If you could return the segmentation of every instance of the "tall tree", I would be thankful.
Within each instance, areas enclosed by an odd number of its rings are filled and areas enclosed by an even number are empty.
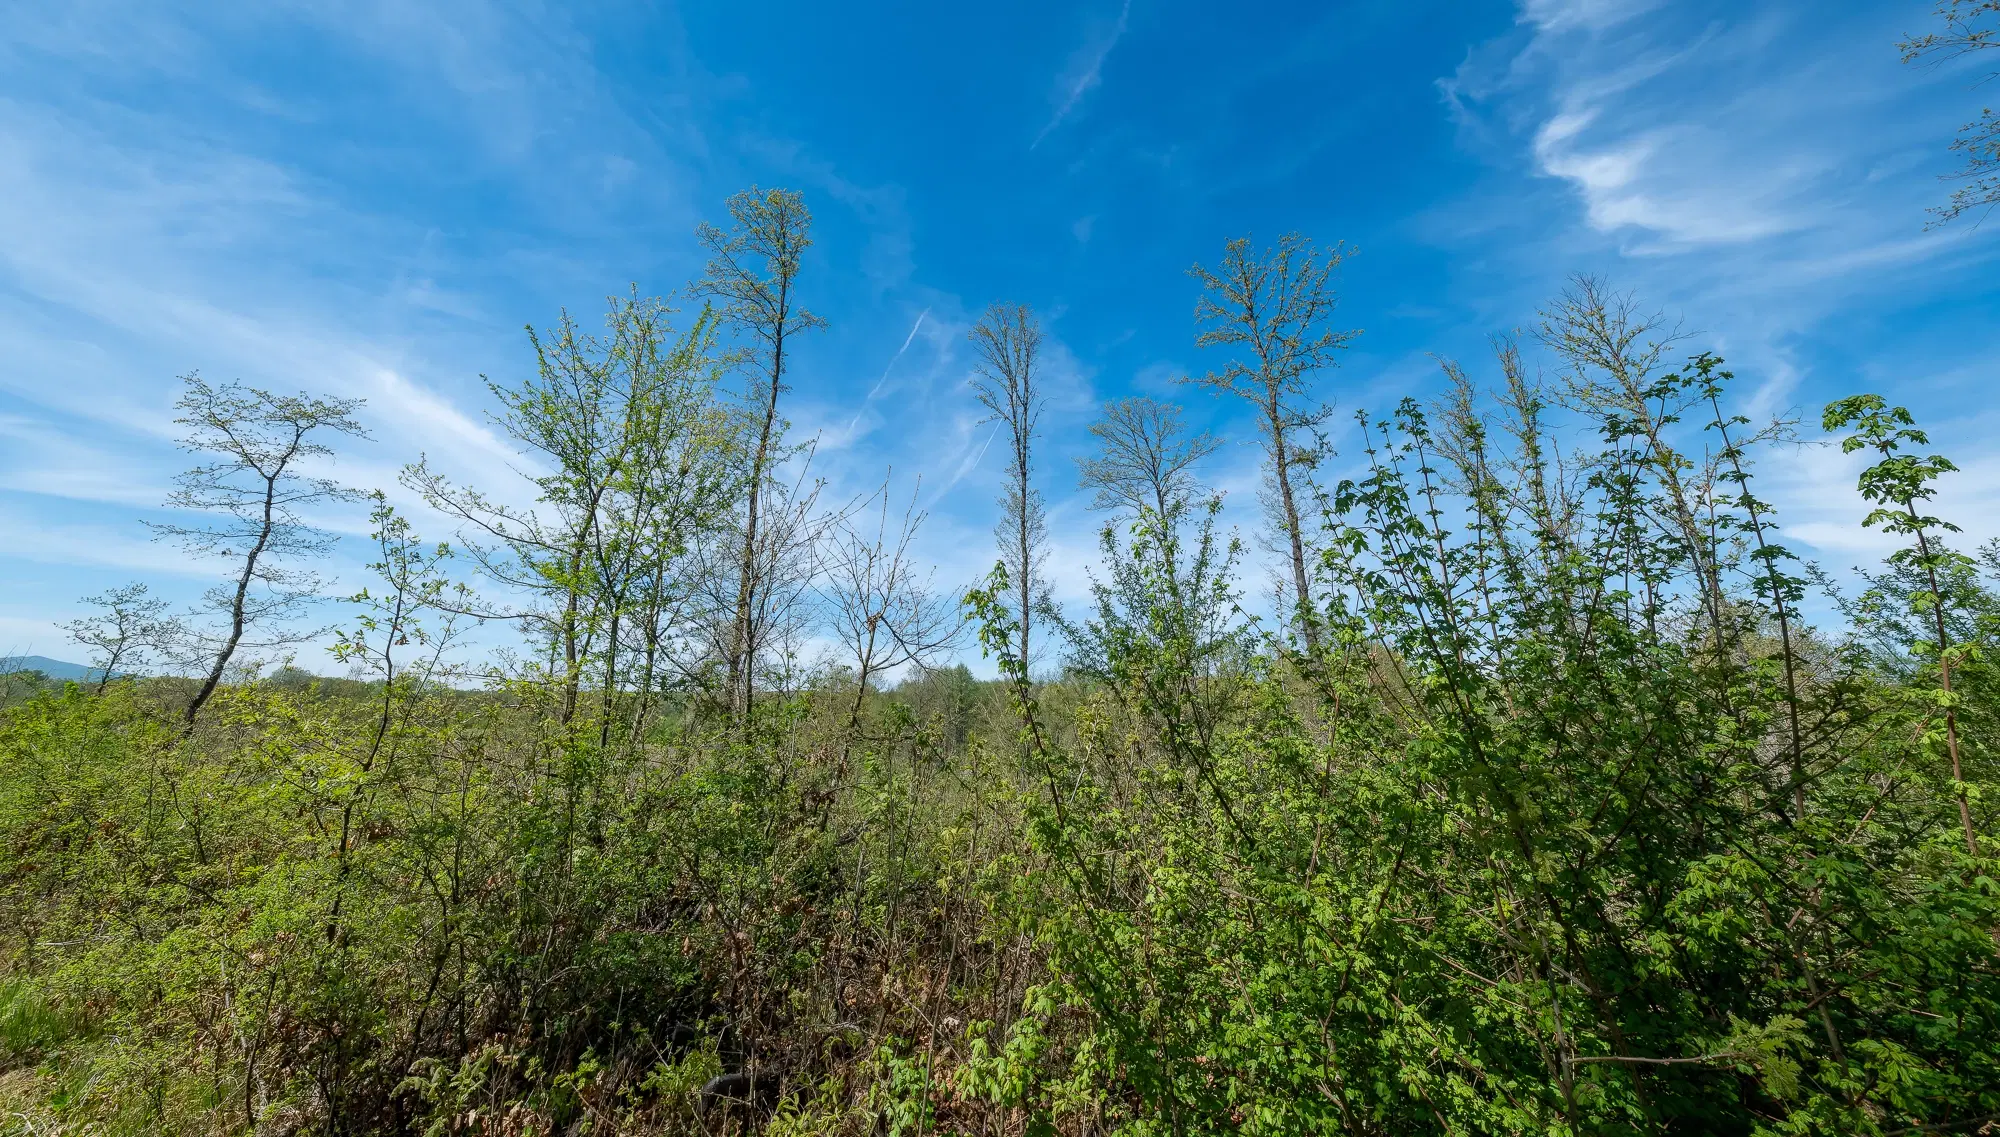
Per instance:
[[[755,682],[757,589],[760,512],[765,503],[771,470],[781,456],[783,425],[778,413],[779,395],[783,392],[789,342],[797,335],[826,325],[798,302],[795,291],[803,254],[810,245],[811,215],[798,193],[782,189],[760,190],[754,186],[731,197],[726,204],[732,221],[728,231],[703,223],[696,236],[712,255],[704,276],[693,286],[696,294],[712,299],[724,320],[750,342],[746,355],[757,377],[753,401],[755,424],[733,626],[726,655],[731,692],[747,722]]]
[[[1009,437],[1007,484],[1001,498],[1003,517],[995,531],[1018,607],[1018,647],[1023,668],[1029,664],[1034,609],[1046,603],[1047,589],[1040,571],[1046,557],[1046,520],[1040,492],[1033,485],[1033,445],[1046,398],[1037,384],[1042,333],[1035,315],[1026,305],[993,304],[969,333],[975,352],[974,391],[989,415],[981,421],[998,422]]]
[[[158,537],[175,539],[192,555],[216,558],[232,565],[231,582],[208,593],[205,604],[227,623],[221,631],[204,638],[201,649],[210,658],[203,683],[184,711],[185,722],[193,724],[253,627],[277,633],[263,647],[300,638],[275,628],[319,593],[319,579],[293,562],[325,554],[335,538],[304,520],[302,511],[327,502],[357,500],[358,494],[330,480],[301,475],[299,465],[334,455],[320,437],[329,434],[368,437],[353,415],[363,400],[277,394],[232,383],[214,387],[192,373],[184,377],[176,422],[188,429],[181,448],[216,458],[179,475],[168,506],[210,517],[194,524],[148,523]]]
[[[1933,208],[1937,224],[1946,223],[1969,211],[2000,205],[2000,113],[1986,106],[1978,118],[1962,127],[1951,148],[1965,154],[1965,167],[1948,178],[1965,182],[1944,205]],[[1937,0],[1936,13],[1944,22],[1945,30],[1912,37],[1898,44],[1906,64],[1924,57],[1949,59],[2000,47],[2000,0]],[[2000,69],[1981,76],[1981,83],[2000,77]]]
[[[1216,269],[1195,265],[1189,272],[1204,288],[1196,307],[1197,347],[1225,347],[1233,353],[1222,369],[1191,380],[1214,391],[1241,397],[1258,408],[1260,431],[1270,465],[1272,509],[1290,562],[1292,601],[1309,647],[1317,649],[1295,471],[1309,471],[1322,457],[1316,438],[1307,439],[1330,412],[1330,407],[1311,398],[1310,379],[1317,372],[1335,364],[1337,352],[1359,334],[1356,330],[1333,330],[1329,325],[1338,300],[1331,278],[1347,254],[1344,245],[1322,250],[1295,232],[1282,237],[1275,248],[1257,251],[1247,238],[1231,239]]]

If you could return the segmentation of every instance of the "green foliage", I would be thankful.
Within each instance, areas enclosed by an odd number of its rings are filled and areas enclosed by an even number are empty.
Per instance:
[[[1487,397],[1453,364],[1446,400],[1356,419],[1363,448],[1349,478],[1310,485],[1329,457],[1315,446],[1278,531],[1289,563],[1281,627],[1266,629],[1242,602],[1241,543],[1189,471],[1211,440],[1184,438],[1169,407],[1115,407],[1092,478],[1114,510],[1086,609],[1051,620],[1067,643],[1058,677],[1035,681],[1018,556],[964,598],[999,679],[921,666],[885,693],[864,663],[777,682],[753,660],[799,578],[735,510],[748,486],[770,489],[777,350],[758,419],[723,404],[709,315],[677,334],[656,302],[616,300],[603,338],[564,323],[537,344],[536,376],[501,393],[507,429],[541,457],[535,510],[504,509],[417,466],[409,481],[485,538],[436,545],[377,497],[372,585],[352,596],[333,651],[351,677],[325,681],[296,666],[222,685],[192,718],[184,680],[22,684],[0,709],[0,1133],[627,1134],[1875,1134],[1974,1131],[2000,1113],[2000,881],[1991,848],[1999,720],[2000,546],[1962,555],[1927,502],[1951,469],[1903,409],[1864,395],[1829,406],[1878,527],[1903,541],[1825,630],[1804,623],[1805,579],[1753,487],[1759,446],[1784,434],[1726,411],[1729,372],[1706,352],[1672,372],[1628,304],[1583,281],[1551,310],[1540,335],[1566,369],[1545,391],[1503,342],[1501,391]],[[467,618],[518,621],[532,653],[474,678],[446,662]],[[902,570],[858,575],[865,635],[921,632]],[[492,607],[453,577],[461,562],[520,588],[520,609]],[[739,306],[778,299],[739,273]]]
[[[1999,1108],[2000,980],[1991,968],[2000,909],[1989,861],[1954,845],[1950,801],[1967,783],[1926,775],[1926,705],[1902,696],[1908,676],[1833,645],[1770,642],[1762,630],[1797,593],[1764,556],[1683,541],[1675,517],[1713,518],[1712,532],[1760,535],[1770,510],[1749,496],[1741,449],[1727,445],[1699,481],[1645,421],[1608,398],[1577,403],[1604,447],[1571,460],[1591,473],[1580,490],[1537,483],[1532,452],[1553,444],[1516,420],[1516,451],[1492,454],[1483,420],[1458,416],[1443,440],[1413,403],[1385,423],[1366,423],[1368,473],[1336,488],[1323,543],[1325,649],[1298,657],[1271,646],[1243,671],[1230,709],[1215,716],[1146,637],[1091,628],[1077,639],[1102,685],[1060,747],[1022,710],[1047,781],[1028,834],[1047,867],[1009,884],[1008,903],[1048,953],[1053,974],[977,1085],[1052,1120],[1093,1113],[1114,1129],[1139,1132],[1888,1132],[1950,1123]],[[1886,521],[1914,538],[1938,522],[1906,515],[1943,460],[1870,468],[1862,488],[1904,509]],[[1711,402],[1725,373],[1701,357],[1641,392],[1657,408],[1690,389]],[[1864,398],[1828,410],[1836,428],[1872,411]],[[1922,439],[1890,414],[1884,448]],[[1115,580],[1143,576],[1108,543]],[[1496,482],[1496,469],[1525,470],[1527,485]]]

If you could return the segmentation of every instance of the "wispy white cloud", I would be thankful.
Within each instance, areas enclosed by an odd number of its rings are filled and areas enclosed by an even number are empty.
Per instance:
[[[0,559],[31,561],[43,565],[111,568],[147,575],[164,575],[206,579],[214,575],[214,564],[194,561],[171,543],[149,540],[138,526],[66,522],[13,506],[0,505],[0,532],[33,536],[31,540],[9,541]]]
[[[1570,182],[1582,197],[1589,225],[1604,233],[1636,228],[1678,245],[1738,244],[1805,227],[1814,222],[1809,209],[1782,200],[1791,184],[1811,174],[1795,163],[1763,168],[1757,184],[1717,187],[1690,176],[1696,169],[1707,175],[1725,163],[1689,162],[1694,155],[1727,150],[1710,128],[1686,124],[1647,130],[1591,145],[1586,134],[1600,112],[1587,110],[1555,114],[1535,135],[1533,153],[1543,172]]]
[[[489,427],[476,421],[449,400],[389,368],[376,369],[372,397],[378,405],[377,416],[395,425],[395,429],[406,438],[436,442],[465,461],[510,464],[522,461],[514,447],[500,439]]]
[[[1593,271],[1678,320],[1741,375],[1744,409],[1761,420],[1853,390],[1876,389],[1911,405],[1968,470],[1943,490],[1961,519],[2000,512],[2000,482],[1983,456],[1985,433],[1935,406],[1948,381],[1973,390],[2000,344],[1990,326],[1959,326],[1949,339],[1913,331],[1931,317],[1916,307],[1952,279],[1974,288],[2000,253],[1992,234],[1924,231],[1924,210],[1942,191],[1918,172],[1959,121],[1933,93],[1937,79],[1900,66],[1892,47],[1903,28],[1891,12],[1776,0],[1754,6],[1570,0],[1520,0],[1518,29],[1473,51],[1440,89],[1467,146],[1489,157],[1507,191],[1465,197],[1437,217],[1439,238],[1531,263],[1512,297],[1484,282],[1493,327],[1519,323],[1569,272]],[[1860,529],[1855,460],[1809,447],[1770,455],[1759,481],[1798,541],[1843,566],[1886,549],[1879,535]]]
[[[1104,64],[1128,29],[1132,0],[1123,0],[1118,17],[1107,33],[1095,38],[1073,55],[1070,66],[1058,80],[1055,95],[1055,109],[1053,115],[1037,134],[1029,149],[1035,149],[1059,126],[1067,119],[1089,92],[1101,84]]]
[[[1467,142],[1563,187],[1572,210],[1556,217],[1523,194],[1466,198],[1452,206],[1453,239],[1508,237],[1534,242],[1559,275],[1594,266],[1658,304],[1677,306],[1715,333],[1776,346],[1863,291],[1895,295],[1899,275],[1992,258],[2000,246],[1973,232],[1923,233],[1924,208],[1939,192],[1934,182],[1905,174],[1927,145],[1943,146],[1957,120],[1921,97],[1932,80],[1899,66],[1891,49],[1897,26],[1879,15],[1780,2],[1747,10],[1568,0],[1522,0],[1520,19],[1528,31],[1473,51],[1456,74],[1439,85],[1451,111],[1468,129]]]
[[[135,460],[129,449],[119,449],[79,438],[75,432],[46,417],[17,414],[0,414],[0,490],[146,509],[157,507],[167,494],[165,480],[156,464]]]
[[[1917,77],[1898,67],[1890,49],[1894,30],[1878,19],[1831,20],[1812,7],[1771,5],[1703,18],[1692,10],[1619,0],[1522,0],[1520,21],[1533,31],[1523,46],[1500,59],[1477,52],[1444,88],[1456,114],[1480,102],[1524,131],[1534,169],[1573,191],[1587,226],[1620,242],[1625,252],[1649,255],[1714,247],[1771,248],[1772,239],[1810,235],[1849,248],[1906,237],[1929,188],[1916,179],[1883,180],[1874,173],[1905,162],[1914,132],[1933,128],[1948,138],[1950,125],[1912,102]]]
[[[1758,477],[1786,507],[1781,517],[1788,538],[1810,547],[1831,571],[1871,566],[1903,544],[1897,536],[1858,524],[1874,507],[1858,492],[1858,476],[1871,459],[1867,453],[1843,454],[1835,444],[1824,442],[1795,448],[1777,461],[1767,460]],[[2000,514],[1993,507],[2000,499],[2000,455],[1958,455],[1959,471],[1937,481],[1933,512],[1962,528],[1950,538],[1952,544],[1967,549],[2000,536]],[[1979,414],[1969,424],[1977,436],[1989,437],[2000,424],[2000,415]]]
[[[477,410],[479,371],[504,372],[517,347],[520,292],[542,287],[567,299],[572,279],[602,288],[602,265],[591,261],[594,220],[614,219],[620,246],[632,242],[616,202],[641,201],[649,223],[692,230],[682,170],[594,84],[587,46],[476,0],[412,16],[389,3],[358,9],[302,3],[256,9],[184,9],[84,0],[10,21],[0,36],[0,315],[10,358],[0,374],[0,575],[10,583],[0,621],[49,628],[75,607],[75,596],[128,573],[151,579],[170,600],[191,601],[213,569],[147,538],[137,519],[158,514],[170,477],[192,459],[174,449],[176,376],[195,369],[214,380],[366,398],[361,417],[374,439],[343,444],[340,463],[322,472],[363,488],[385,488],[437,538],[451,531],[395,485],[399,466],[423,452],[449,474],[517,505],[533,494],[517,471],[534,472]],[[446,151],[461,165],[451,178],[489,180],[527,201],[560,190],[559,234],[440,233],[419,191],[382,195],[345,179],[350,168],[387,169],[420,181]],[[281,97],[247,82],[235,52],[275,32],[324,36],[358,77],[335,93],[294,86]],[[412,135],[438,127],[447,144],[421,150],[338,120],[393,91]],[[346,585],[365,575],[354,550],[338,550],[325,570]],[[349,535],[365,527],[356,509],[312,519]],[[344,147],[338,168],[300,137]],[[146,97],[147,84],[167,84],[171,98]]]
[[[1561,31],[1575,28],[1602,29],[1615,25],[1657,6],[1659,0],[1521,0],[1520,20],[1544,31]]]

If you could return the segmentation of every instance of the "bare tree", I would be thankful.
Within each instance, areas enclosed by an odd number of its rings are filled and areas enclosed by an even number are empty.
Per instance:
[[[1193,466],[1219,449],[1221,441],[1206,431],[1189,433],[1182,420],[1180,406],[1143,397],[1129,397],[1105,404],[1103,417],[1088,429],[1099,441],[1100,453],[1095,457],[1077,459],[1081,488],[1096,490],[1092,508],[1141,514],[1150,511],[1163,519],[1194,499],[1198,488],[1191,474]]]
[[[712,255],[704,277],[693,286],[696,293],[715,301],[723,318],[753,344],[747,354],[758,375],[754,397],[756,421],[732,631],[726,654],[732,698],[740,699],[739,710],[748,717],[755,679],[754,611],[757,607],[759,530],[771,470],[782,456],[782,422],[778,414],[779,395],[784,390],[787,343],[798,334],[824,326],[824,321],[797,303],[795,288],[803,254],[810,245],[811,216],[797,192],[779,189],[761,191],[754,187],[732,196],[726,204],[733,223],[728,231],[704,223],[696,236]]]
[[[1344,245],[1322,250],[1294,232],[1260,254],[1245,237],[1228,241],[1221,263],[1213,271],[1198,264],[1189,271],[1204,287],[1196,307],[1197,347],[1225,347],[1235,352],[1222,369],[1190,380],[1219,393],[1235,394],[1256,406],[1272,482],[1272,506],[1290,560],[1292,599],[1309,646],[1316,649],[1305,547],[1293,471],[1311,469],[1323,457],[1316,441],[1303,440],[1325,421],[1331,407],[1311,400],[1309,381],[1316,372],[1336,364],[1336,356],[1359,332],[1328,327],[1338,301],[1331,277],[1346,256]]]
[[[1200,491],[1191,471],[1194,465],[1220,448],[1221,442],[1206,431],[1190,434],[1181,420],[1181,407],[1142,397],[1130,397],[1106,404],[1103,417],[1088,429],[1099,440],[1099,455],[1077,459],[1082,487],[1096,490],[1092,508],[1125,513],[1159,531],[1155,534],[1170,592],[1177,603],[1181,600],[1178,527],[1188,515]]]
[[[91,663],[99,675],[97,691],[101,693],[122,666],[138,666],[149,652],[177,637],[178,622],[166,614],[168,601],[149,595],[148,585],[134,582],[85,600],[100,610],[95,616],[72,621],[65,626],[71,638],[92,650]]]
[[[1662,538],[1682,546],[1703,582],[1703,605],[1712,627],[1722,628],[1726,606],[1715,544],[1705,521],[1715,482],[1714,474],[1676,444],[1675,427],[1703,398],[1700,388],[1668,380],[1663,374],[1666,353],[1686,336],[1659,316],[1642,311],[1630,293],[1616,293],[1601,279],[1578,274],[1554,301],[1542,308],[1534,336],[1563,362],[1558,396],[1563,407],[1622,424],[1632,449],[1616,451],[1656,472],[1662,491],[1657,508]]]
[[[365,429],[352,417],[362,400],[278,394],[233,383],[216,387],[192,373],[184,377],[176,422],[188,428],[181,447],[218,458],[181,474],[167,505],[213,518],[202,524],[148,523],[158,537],[175,539],[192,555],[220,559],[233,566],[231,582],[208,593],[206,606],[226,620],[226,629],[204,639],[203,654],[213,654],[204,681],[183,714],[190,726],[215,690],[252,627],[271,633],[259,646],[295,641],[303,636],[275,628],[318,594],[319,578],[291,563],[323,555],[335,538],[304,520],[301,510],[327,502],[357,500],[360,495],[330,480],[301,475],[299,465],[334,454],[317,436],[327,432],[367,438]]]
[[[856,689],[849,717],[849,730],[857,727],[869,683],[879,675],[906,665],[928,666],[955,643],[963,624],[956,603],[933,589],[930,571],[920,569],[910,547],[927,514],[917,508],[914,489],[894,531],[889,526],[891,495],[887,478],[869,503],[880,502],[873,511],[858,511],[840,520],[828,545],[823,579],[832,625],[854,662]],[[872,534],[866,521],[855,522],[855,516],[873,513]]]
[[[764,490],[765,509],[756,544],[747,551],[751,572],[750,606],[742,614],[740,642],[745,669],[741,691],[745,727],[751,722],[751,699],[760,681],[779,690],[792,690],[800,674],[800,662],[814,616],[808,602],[820,567],[816,552],[830,530],[841,522],[852,507],[820,508],[824,482],[812,474],[812,453],[809,449],[790,481],[773,479]]]
[[[1038,366],[1042,334],[1037,319],[1027,306],[995,303],[969,333],[976,359],[973,384],[978,400],[989,412],[985,420],[1002,423],[1009,437],[1007,484],[1001,498],[1003,517],[996,530],[1002,558],[1017,596],[1020,658],[1024,667],[1029,663],[1033,612],[1047,602],[1047,587],[1040,571],[1046,557],[1046,519],[1041,497],[1033,485],[1033,443],[1046,399],[1038,385]]]
[[[1932,208],[1935,226],[1950,222],[1968,211],[2000,205],[2000,113],[1989,107],[1981,109],[1980,117],[1962,127],[1951,148],[1966,155],[1964,168],[1947,178],[1965,182],[1944,205]],[[1945,30],[1909,38],[1897,44],[1905,64],[1926,56],[1944,60],[2000,47],[2000,0],[1937,0],[1936,13],[1945,23]],[[2000,76],[2000,70],[1988,72],[1978,80],[1982,84]]]

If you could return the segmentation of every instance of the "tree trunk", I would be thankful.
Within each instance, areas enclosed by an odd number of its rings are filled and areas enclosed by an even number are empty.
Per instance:
[[[202,686],[184,712],[184,729],[191,729],[201,709],[214,693],[245,631],[247,595],[258,561],[268,544],[274,530],[275,488],[298,444],[296,436],[293,444],[270,473],[265,475],[266,484],[259,532],[256,540],[246,554],[231,604],[231,631]]]
[[[1948,701],[1952,696],[1951,672],[1948,654],[1949,643],[1943,601],[1928,540],[1920,527],[1916,533],[1920,554],[1923,558],[1932,599],[1932,610],[1938,644],[1941,688]],[[1948,751],[1964,839],[1969,853],[1976,858],[1981,854],[1963,780],[1955,707],[1947,702],[1945,707]],[[1914,504],[1906,500],[1904,504],[1913,519],[1917,516]]]
[[[1290,455],[1283,426],[1281,411],[1274,392],[1266,406],[1271,434],[1274,469],[1289,546],[1294,588],[1295,614],[1309,651],[1317,652],[1319,645],[1315,623],[1311,617],[1311,602],[1308,587],[1308,577],[1300,521],[1289,476]]]
[[[95,689],[95,693],[101,696],[105,691],[117,665],[126,650],[124,639],[122,635],[119,643],[112,649],[106,661],[98,683]]]
[[[1021,504],[1018,520],[1018,553],[1020,569],[1018,585],[1020,609],[1020,656],[1024,677],[1028,672],[1032,612],[1032,555],[1028,496],[1027,449],[1024,443],[1021,447],[1019,493]]]
[[[740,697],[739,709],[746,731],[751,721],[755,654],[753,607],[756,584],[756,545],[762,492],[782,374],[784,342],[783,290],[781,288],[780,317],[774,336],[768,390],[758,443],[753,460],[730,663],[731,701]]]

